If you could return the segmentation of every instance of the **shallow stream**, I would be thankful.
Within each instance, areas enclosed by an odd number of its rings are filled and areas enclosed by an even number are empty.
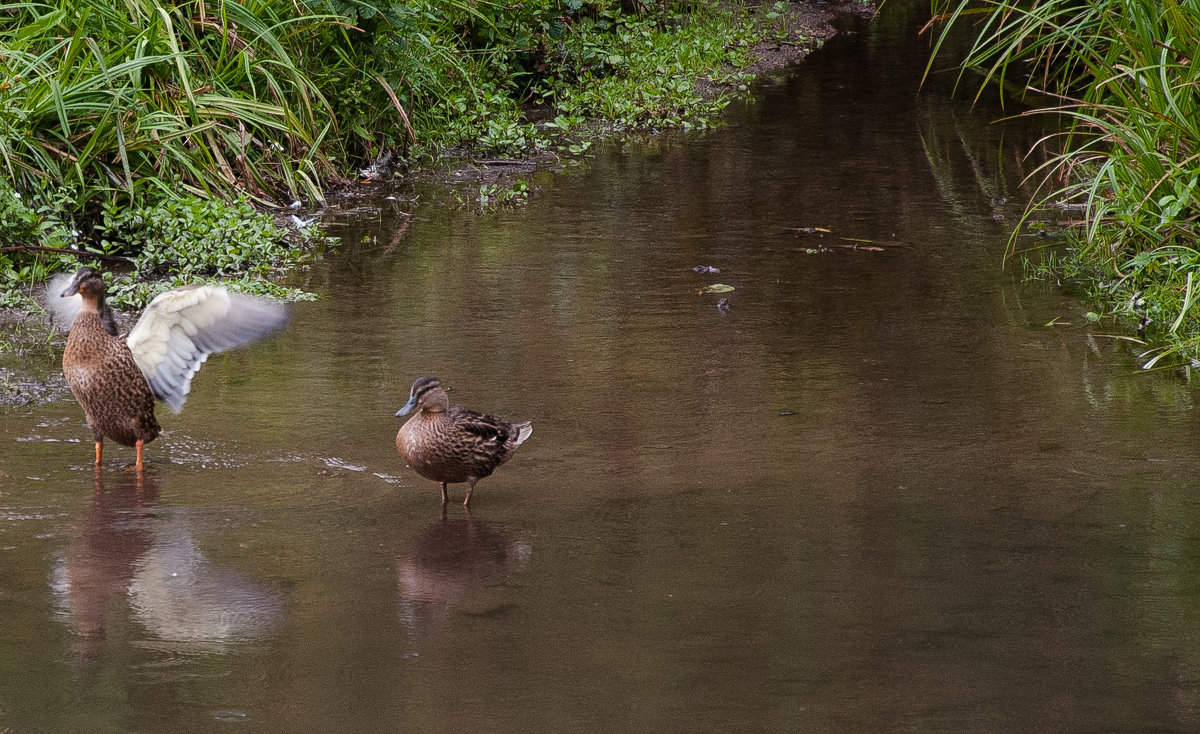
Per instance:
[[[159,409],[168,434],[149,446],[143,477],[125,468],[133,453],[113,445],[97,473],[82,413],[72,400],[3,412],[0,431],[0,730],[105,732],[658,731],[1195,731],[1200,725],[1200,420],[1193,387],[1176,374],[1142,372],[1130,349],[1084,319],[1086,306],[1002,263],[1009,229],[1028,193],[1020,181],[1037,164],[1024,156],[1042,130],[1026,119],[995,125],[1000,109],[948,98],[945,81],[916,91],[928,45],[915,37],[928,4],[887,2],[880,18],[839,37],[706,134],[658,135],[605,147],[580,171],[538,176],[528,205],[479,215],[440,203],[436,195],[408,190],[379,214],[332,222],[347,244],[301,283],[325,298],[296,306],[293,326],[275,340],[208,361],[181,415]],[[436,485],[405,469],[392,444],[411,381],[436,374],[464,406],[534,423],[534,436],[475,492],[470,515],[455,501],[442,516]],[[717,282],[736,289],[719,295],[697,292]]]

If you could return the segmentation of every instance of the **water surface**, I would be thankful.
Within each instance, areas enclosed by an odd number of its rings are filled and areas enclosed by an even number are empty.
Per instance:
[[[344,250],[303,280],[326,298],[296,307],[293,327],[274,341],[209,361],[181,415],[159,415],[170,434],[151,444],[143,477],[125,468],[133,454],[113,445],[98,473],[80,409],[71,401],[4,412],[0,428],[0,726],[15,731],[864,731],[1195,730],[1200,724],[1198,422],[1192,387],[1177,375],[1143,373],[1128,349],[1084,321],[1085,306],[1044,285],[1028,285],[1001,262],[1009,227],[1020,211],[1029,144],[1043,132],[1029,120],[997,125],[998,108],[948,100],[943,83],[916,93],[926,47],[914,37],[925,7],[889,3],[877,21],[835,41],[706,135],[653,136],[602,149],[583,171],[539,178],[528,206],[479,215],[440,205],[432,193],[376,217],[344,219]],[[465,406],[534,423],[535,433],[510,463],[477,486],[470,515],[454,503],[442,517],[437,486],[406,470],[394,451],[395,413],[419,375],[438,375]],[[727,313],[697,289],[716,282],[732,285]]]

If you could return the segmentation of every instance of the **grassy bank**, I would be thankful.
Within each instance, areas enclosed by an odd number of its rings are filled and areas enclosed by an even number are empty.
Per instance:
[[[1026,6],[997,3],[935,3],[934,12],[946,24],[976,23],[976,42],[964,64],[984,90],[998,80],[1001,89],[1034,105],[1033,113],[1058,116],[1064,132],[1042,142],[1053,153],[1043,173],[1041,194],[1014,235],[1012,252],[1034,277],[1053,278],[1077,290],[1095,304],[1097,317],[1129,324],[1148,340],[1147,365],[1200,358],[1200,197],[1200,69],[1194,61],[1200,54],[1200,12],[1191,5],[1150,1],[1077,3],[1070,0],[1052,0]],[[1030,234],[1062,236],[1050,239],[1025,237]]]
[[[475,156],[584,155],[594,136],[619,128],[703,127],[712,124],[732,95],[744,92],[755,44],[764,40],[801,46],[809,42],[787,24],[794,7],[782,2],[752,6],[724,3],[555,0],[497,3],[462,0],[307,0],[129,0],[49,0],[0,5],[0,305],[16,305],[45,273],[95,258],[101,265],[124,261],[138,283],[172,274],[188,278],[239,276],[248,284],[303,262],[323,241],[309,232],[277,227],[257,212],[321,204],[326,193],[365,175],[384,178],[437,159],[451,150]],[[139,304],[152,289],[133,287],[114,291],[116,303]]]

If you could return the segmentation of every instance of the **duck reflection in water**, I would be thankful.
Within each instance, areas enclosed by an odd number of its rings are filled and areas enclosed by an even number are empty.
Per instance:
[[[481,592],[495,579],[525,570],[532,552],[531,546],[526,542],[471,518],[447,520],[444,509],[441,521],[429,527],[397,561],[397,570],[401,618],[411,635],[418,638],[431,638],[440,628],[454,605],[472,602],[472,609],[482,609],[481,615],[505,607]]]
[[[186,510],[157,506],[158,488],[154,476],[141,470],[104,474],[98,466],[95,473],[95,494],[81,530],[53,571],[52,585],[63,617],[76,636],[75,655],[80,665],[101,662],[105,638],[115,629],[128,638],[130,616],[137,620],[148,637],[158,642],[169,642],[188,652],[222,649],[230,643],[260,638],[272,632],[283,618],[285,606],[282,592],[258,582],[240,571],[211,563],[194,540],[193,520]]]
[[[155,478],[140,471],[114,473],[105,477],[98,465],[95,470],[93,497],[82,525],[54,568],[52,585],[67,625],[75,634],[74,651],[80,663],[95,660],[102,651],[111,614],[116,614],[114,600],[124,600],[136,569],[136,562],[151,546],[158,488]]]

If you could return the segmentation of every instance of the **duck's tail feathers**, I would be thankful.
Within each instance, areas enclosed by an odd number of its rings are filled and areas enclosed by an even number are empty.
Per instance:
[[[531,436],[533,431],[531,422],[525,422],[513,426],[519,431],[516,439],[516,445],[518,446]]]

